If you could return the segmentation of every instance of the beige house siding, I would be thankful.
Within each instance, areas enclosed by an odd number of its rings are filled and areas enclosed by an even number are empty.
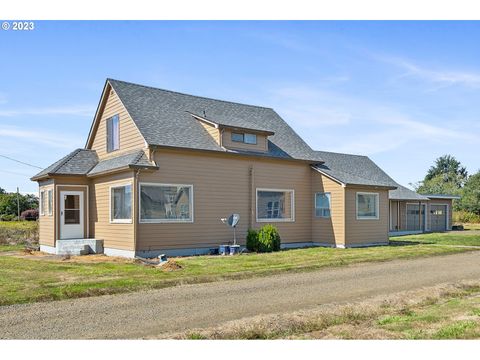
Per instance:
[[[231,136],[232,136],[232,132],[237,133],[253,133],[255,132],[249,132],[244,130],[234,131],[225,128],[222,132],[222,145],[227,148],[246,150],[265,152],[268,150],[268,144],[267,137],[263,134],[256,133],[257,140],[257,144],[247,144],[239,142],[232,141]]]
[[[320,192],[331,193],[331,217],[329,218],[316,217],[315,212],[315,205],[313,202],[312,211],[312,240],[314,243],[345,245],[345,219],[344,215],[345,207],[345,188],[340,184],[315,171],[312,171],[312,199],[314,203],[315,193]]]
[[[220,144],[220,130],[214,126],[212,125],[210,125],[202,121],[198,121],[207,132],[216,142],[218,144]]]
[[[381,190],[369,188],[347,188],[345,190],[345,220],[346,224],[345,243],[346,246],[367,244],[382,243],[388,242],[389,216],[389,207],[388,190]],[[379,219],[367,220],[357,220],[356,203],[356,196],[357,192],[364,192],[379,193]]]
[[[137,149],[141,149],[146,147],[144,138],[141,134],[117,95],[113,90],[109,90],[106,94],[108,94],[103,108],[100,114],[100,118],[96,129],[92,135],[93,139],[92,145],[88,149],[96,150],[99,159],[104,159],[117,156],[123,153],[129,152]],[[119,117],[120,137],[119,150],[113,151],[107,154],[107,131],[106,120],[118,113]]]
[[[110,248],[124,250],[134,250],[135,234],[135,228],[133,220],[134,210],[132,198],[132,223],[110,223],[110,187],[116,185],[130,184],[132,187],[132,196],[135,192],[134,183],[134,174],[132,170],[127,172],[120,173],[113,175],[105,176],[92,179],[90,189],[90,225],[91,237],[104,240],[104,248]]]
[[[230,242],[233,236],[232,230],[219,220],[233,213],[239,213],[241,218],[237,231],[237,239],[240,244],[245,244],[246,231],[251,226],[258,228],[266,223],[256,223],[255,214],[256,188],[293,189],[295,193],[295,222],[274,223],[278,228],[283,242],[311,242],[311,212],[312,204],[310,167],[304,163],[273,160],[239,156],[234,158],[230,155],[185,152],[172,150],[162,150],[155,153],[155,160],[161,170],[151,173],[140,173],[139,182],[174,184],[193,184],[193,213],[194,219],[193,223],[138,223],[137,250],[150,250],[180,248],[211,247]]]
[[[48,181],[40,182],[39,185],[39,196],[41,191],[45,191],[44,202],[44,208],[45,210],[44,215],[39,214],[39,245],[55,246],[55,217],[57,213],[55,206],[56,198],[54,188],[54,183],[53,179]],[[48,215],[48,192],[50,189],[52,191],[53,201],[52,215]]]
[[[394,200],[390,201],[390,223],[389,225],[390,231],[396,231],[400,230],[399,224],[399,220],[398,213],[399,215],[398,206],[399,201],[392,201]]]

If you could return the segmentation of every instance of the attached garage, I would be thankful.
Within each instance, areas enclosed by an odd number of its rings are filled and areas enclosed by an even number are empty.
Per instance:
[[[425,231],[426,217],[426,205],[424,204],[418,205],[420,204],[412,204],[406,203],[407,229],[409,231],[419,231],[417,230]]]
[[[435,232],[440,231],[444,231],[448,230],[448,222],[447,218],[448,214],[448,205],[432,204],[431,203],[430,207],[431,231]]]

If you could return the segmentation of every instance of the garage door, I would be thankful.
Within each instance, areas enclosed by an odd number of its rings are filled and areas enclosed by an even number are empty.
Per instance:
[[[424,226],[425,220],[424,222],[425,214],[425,205],[422,204],[421,209],[421,215],[419,205],[415,204],[407,204],[407,230],[412,231],[424,230]]]
[[[431,231],[445,231],[447,228],[447,206],[445,205],[431,205],[430,209],[431,221]]]

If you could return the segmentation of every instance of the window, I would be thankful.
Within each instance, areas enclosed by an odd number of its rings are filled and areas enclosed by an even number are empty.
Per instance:
[[[379,219],[379,193],[369,193],[357,192],[356,197],[357,219]]]
[[[145,223],[189,222],[193,222],[193,185],[169,184],[140,184],[140,222]]]
[[[238,133],[232,133],[231,136],[231,140],[235,142],[244,142],[244,134]]]
[[[331,194],[329,193],[316,193],[315,196],[315,211],[316,217],[329,218],[330,218],[331,214],[330,208],[331,198]]]
[[[234,142],[241,142],[247,144],[257,144],[257,138],[256,134],[246,133],[234,133],[232,132],[231,136],[231,140]]]
[[[50,215],[51,216],[53,212],[53,192],[52,190],[48,190],[48,215]]]
[[[123,185],[119,186],[111,187],[111,203],[110,214],[112,223],[131,223],[132,217],[132,196],[131,185]]]
[[[294,190],[258,189],[257,189],[257,222],[269,222],[294,221]]]
[[[244,142],[247,144],[257,144],[257,139],[256,134],[251,134],[245,133],[244,136]]]
[[[41,191],[40,194],[39,204],[40,206],[40,215],[43,216],[45,215],[45,191]]]
[[[119,133],[120,129],[119,128],[119,117],[120,116],[116,115],[106,120],[108,121],[107,122],[107,152],[111,152],[119,149],[119,141],[120,143]]]

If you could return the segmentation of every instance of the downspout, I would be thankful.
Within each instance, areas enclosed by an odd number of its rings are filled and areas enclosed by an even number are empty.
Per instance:
[[[250,191],[249,214],[250,214],[249,218],[248,225],[250,229],[253,228],[254,212],[254,194],[255,196],[254,189],[254,168],[252,164],[249,169],[249,179]]]
[[[138,203],[139,205],[138,196],[138,178],[140,173],[140,169],[137,169],[134,174],[134,184],[133,186],[134,190],[133,192],[134,196],[133,217],[134,223],[133,221],[134,231],[134,257],[136,256],[137,250],[138,225],[138,216],[139,212]]]
[[[400,201],[397,201],[397,230],[400,231],[401,229],[401,225],[400,220],[401,222],[400,209]]]

